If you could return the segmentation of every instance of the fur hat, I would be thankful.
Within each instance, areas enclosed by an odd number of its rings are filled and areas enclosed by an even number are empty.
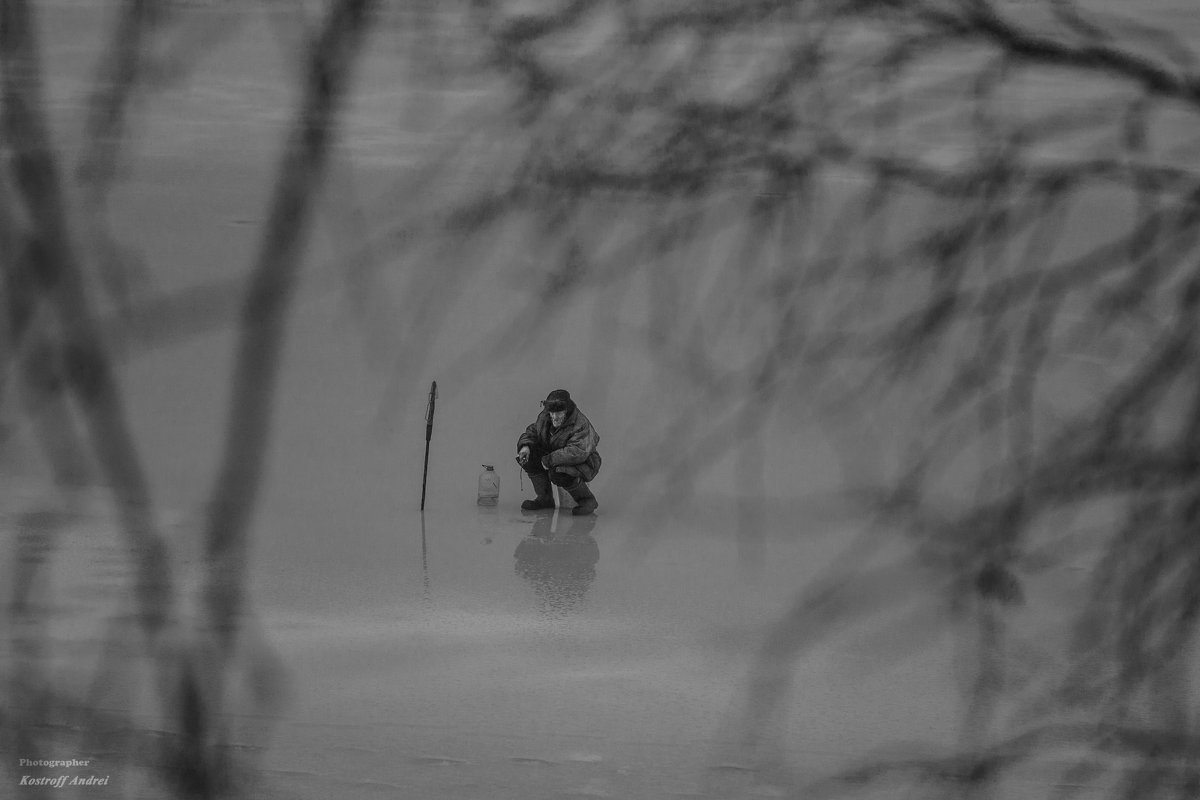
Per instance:
[[[563,389],[557,389],[549,393],[543,404],[548,411],[566,410],[568,413],[574,409],[575,405],[568,391]]]

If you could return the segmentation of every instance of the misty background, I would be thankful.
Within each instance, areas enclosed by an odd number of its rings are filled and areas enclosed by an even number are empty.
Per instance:
[[[68,790],[87,797],[564,797],[1195,797],[1194,711],[1200,391],[1197,352],[1197,12],[1187,4],[1046,0],[377,2],[87,2],[0,2],[0,223],[4,586],[0,742],[6,782],[32,798],[62,791],[23,785],[20,759],[91,758],[111,781]],[[553,388],[568,388],[601,434],[596,520],[520,513],[529,490],[512,461],[517,436]],[[425,513],[419,511],[426,398],[432,380],[439,385]],[[480,464],[500,470],[500,506],[473,503]]]

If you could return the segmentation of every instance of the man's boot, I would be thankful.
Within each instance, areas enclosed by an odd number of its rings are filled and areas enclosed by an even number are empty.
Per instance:
[[[578,486],[569,490],[572,497],[578,505],[572,510],[573,515],[580,516],[593,514],[598,506],[597,500],[591,491],[586,482],[580,481]]]
[[[521,509],[531,511],[547,509],[553,509],[555,505],[548,473],[534,474],[529,476],[536,494],[534,499],[522,501]]]

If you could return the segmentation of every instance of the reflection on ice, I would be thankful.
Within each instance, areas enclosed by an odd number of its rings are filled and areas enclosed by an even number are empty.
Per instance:
[[[537,518],[531,531],[517,546],[515,553],[515,570],[533,586],[536,595],[538,612],[549,617],[565,617],[577,612],[596,576],[596,565],[599,560],[599,546],[592,533],[596,523],[596,517],[568,517],[543,512]]]

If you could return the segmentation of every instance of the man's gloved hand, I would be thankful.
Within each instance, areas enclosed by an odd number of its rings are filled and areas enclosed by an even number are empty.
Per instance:
[[[530,455],[530,450],[528,446],[523,446],[518,452],[516,459],[519,464],[523,466],[528,462]]]
[[[542,457],[540,462],[543,468],[550,470],[549,455]]]

